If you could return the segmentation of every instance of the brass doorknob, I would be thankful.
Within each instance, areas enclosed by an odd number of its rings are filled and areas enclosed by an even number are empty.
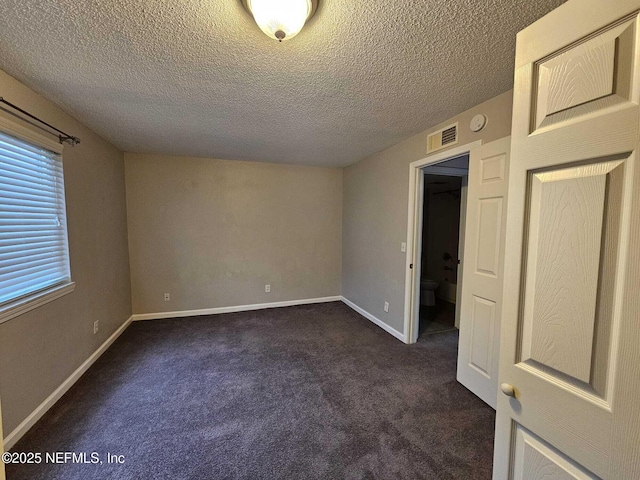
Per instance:
[[[506,383],[502,383],[500,387],[502,392],[506,395],[511,397],[515,397],[515,389],[513,385]]]

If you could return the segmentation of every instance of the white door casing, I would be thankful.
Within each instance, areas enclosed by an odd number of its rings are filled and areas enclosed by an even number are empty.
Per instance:
[[[640,167],[637,159],[640,136],[640,75],[639,22],[640,0],[571,0],[518,34],[517,39],[507,233],[500,366],[500,377],[505,393],[498,398],[493,479],[589,478],[620,479],[640,478],[640,347]]]
[[[458,381],[495,409],[497,400],[500,335],[500,323],[502,306],[505,229],[510,145],[510,136],[470,150],[464,252],[463,257],[464,265],[460,303],[460,325],[457,376]]]
[[[455,327],[459,329],[460,327],[461,304],[462,292],[462,281],[464,269],[464,250],[466,226],[466,218],[468,194],[468,176],[462,177],[461,194],[460,222],[457,257],[458,257],[456,294],[455,317]]]
[[[462,176],[458,169],[450,169],[436,165],[440,163],[467,154],[473,149],[482,145],[482,141],[478,140],[471,143],[438,152],[420,160],[411,163],[409,167],[409,185],[408,208],[407,235],[406,273],[405,282],[405,305],[404,310],[405,314],[404,331],[406,343],[415,343],[418,338],[418,324],[420,304],[421,248],[423,213],[424,175],[423,168],[429,166],[435,166],[433,171],[445,175],[454,175]]]

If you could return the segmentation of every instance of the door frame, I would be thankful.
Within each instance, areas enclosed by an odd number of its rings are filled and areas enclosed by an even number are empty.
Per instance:
[[[460,219],[459,240],[457,256],[458,256],[456,292],[456,298],[455,321],[454,326],[459,329],[460,327],[462,288],[463,263],[460,259],[464,260],[464,249],[466,237],[466,224],[467,212],[468,190],[468,181],[469,175],[462,177],[461,200]]]
[[[421,269],[422,245],[421,239],[423,223],[423,211],[424,177],[422,170],[426,167],[440,163],[469,153],[473,149],[483,145],[482,139],[467,144],[430,155],[420,160],[412,162],[409,167],[409,188],[407,234],[407,246],[405,288],[404,323],[405,342],[411,344],[417,341],[418,334],[419,302],[419,292]]]

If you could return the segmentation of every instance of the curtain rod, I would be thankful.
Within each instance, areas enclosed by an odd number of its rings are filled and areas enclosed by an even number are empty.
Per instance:
[[[67,143],[74,146],[80,143],[80,139],[78,137],[72,136],[55,127],[17,106],[6,100],[2,97],[0,97],[0,103],[5,104],[29,118],[29,119],[18,117],[25,122],[35,126],[41,129],[48,134],[58,137],[60,144]],[[56,134],[45,129],[40,125],[33,123],[34,120],[49,128],[55,130]]]

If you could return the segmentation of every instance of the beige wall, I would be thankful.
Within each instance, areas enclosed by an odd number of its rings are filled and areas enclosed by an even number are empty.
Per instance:
[[[409,163],[426,156],[426,136],[439,125],[343,170],[338,169],[122,153],[106,141],[4,72],[0,72],[0,91],[4,97],[82,139],[78,147],[65,147],[64,162],[72,276],[77,285],[74,292],[0,325],[0,394],[5,435],[10,433],[127,319],[132,312],[139,313],[188,310],[343,295],[399,331],[403,329],[404,271],[405,254],[400,252],[400,243],[406,239]],[[444,123],[460,120],[460,145],[482,138],[486,143],[510,134],[511,92],[507,92]],[[490,122],[480,134],[472,134],[467,126],[474,113],[486,113]],[[101,330],[93,336],[93,321],[100,320]],[[383,312],[383,301],[390,301],[390,313]],[[171,302],[164,302],[163,293],[171,292]],[[271,294],[263,292],[266,283],[271,284]],[[127,208],[129,231],[129,251],[127,247]]]
[[[348,167],[344,170],[343,237],[343,261],[342,292],[345,297],[403,334],[404,322],[405,254],[399,248],[407,239],[409,163],[426,157],[427,134],[459,120],[459,146],[481,139],[486,143],[510,135],[511,123],[512,91],[509,91],[394,146]],[[473,133],[469,128],[470,119],[477,113],[484,113],[489,118],[486,126],[480,133]],[[384,301],[390,302],[389,313],[383,311]]]
[[[0,453],[5,451],[3,442],[4,436],[3,438],[2,422],[0,422]],[[5,480],[5,471],[4,462],[0,461],[0,480]],[[0,416],[2,415],[1,406],[1,400],[0,403]]]
[[[113,146],[46,100],[0,70],[0,92],[4,98],[68,132],[81,138],[81,144],[75,147],[66,146],[63,156],[72,280],[77,283],[74,292],[20,316],[0,324],[0,394],[5,435],[9,434],[113,333],[131,314],[130,282],[129,275],[123,154]],[[94,336],[92,323],[100,319],[100,331]]]
[[[342,186],[342,169],[309,167],[195,158],[127,154],[125,160],[133,306],[134,314],[202,309],[341,295]],[[165,291],[171,294],[170,302],[163,301]],[[265,293],[264,284],[271,284],[271,293]]]

